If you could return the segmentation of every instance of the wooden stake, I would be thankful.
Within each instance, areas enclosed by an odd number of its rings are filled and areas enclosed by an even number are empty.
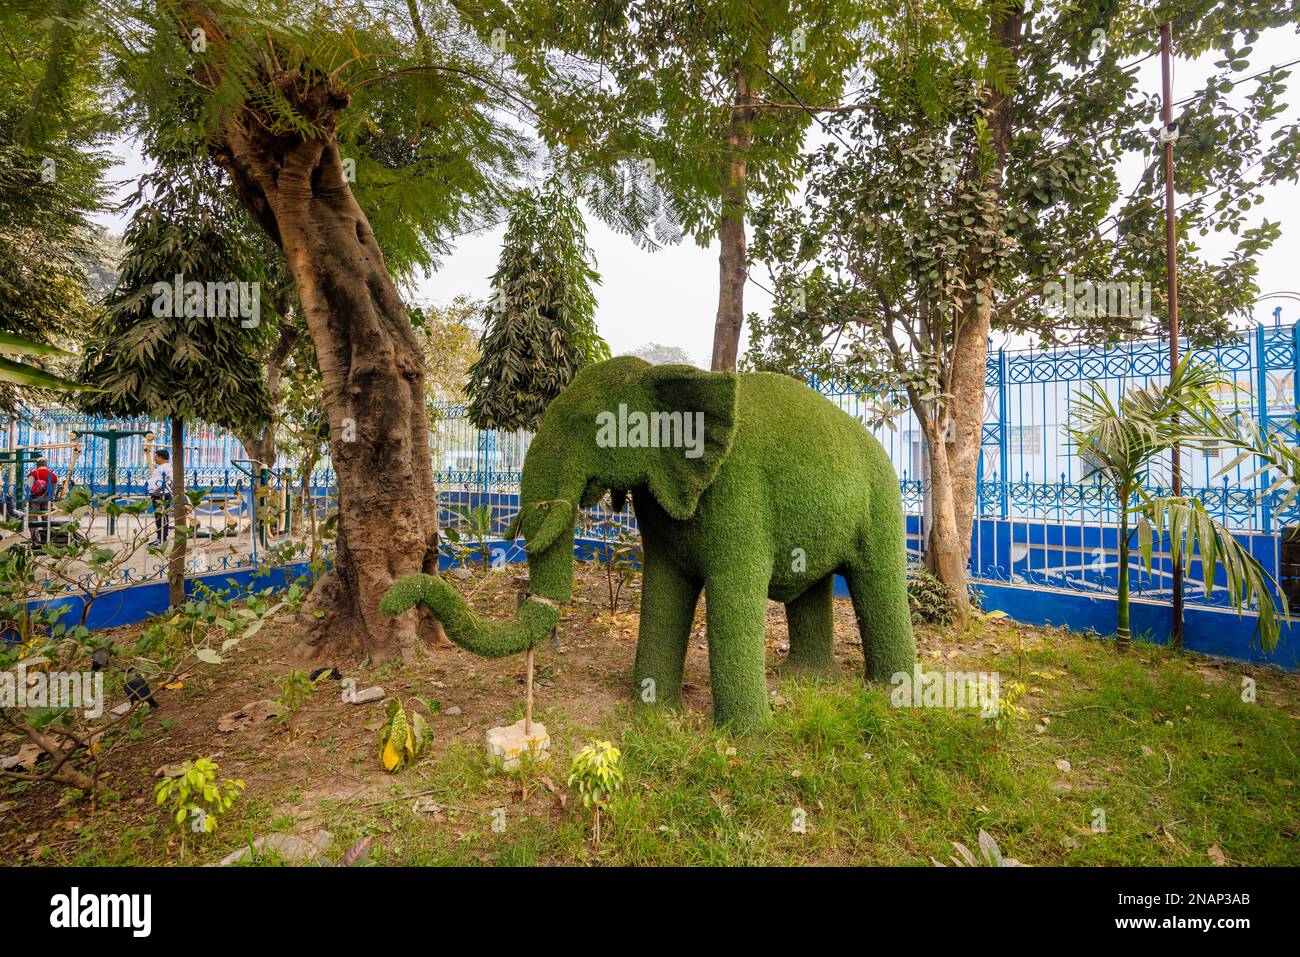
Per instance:
[[[530,647],[526,653],[526,665],[527,677],[525,719],[525,735],[531,735],[532,729],[533,691],[534,669],[534,649]]]

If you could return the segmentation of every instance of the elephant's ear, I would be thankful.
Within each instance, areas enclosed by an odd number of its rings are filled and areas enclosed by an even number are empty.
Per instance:
[[[666,414],[682,413],[683,435],[691,440],[675,447],[660,447],[647,476],[647,483],[652,494],[668,514],[678,520],[687,520],[695,513],[700,497],[712,482],[731,448],[737,416],[736,405],[737,376],[733,373],[705,372],[689,365],[659,365],[646,370],[642,380],[656,410]]]

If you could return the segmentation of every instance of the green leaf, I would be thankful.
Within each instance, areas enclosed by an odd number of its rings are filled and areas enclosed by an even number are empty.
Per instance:
[[[0,332],[0,354],[5,355],[71,356],[75,354],[53,345],[36,341],[6,332]]]
[[[103,391],[96,387],[72,381],[44,371],[0,356],[0,381],[16,385],[63,391]]]

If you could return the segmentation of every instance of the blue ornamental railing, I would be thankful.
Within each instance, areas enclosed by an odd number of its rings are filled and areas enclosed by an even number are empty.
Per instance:
[[[984,579],[1103,592],[1115,589],[1119,503],[1114,490],[1094,479],[1065,437],[1077,390],[1096,382],[1116,398],[1125,390],[1164,381],[1169,373],[1167,342],[1146,340],[1105,347],[990,350],[987,362],[986,395],[971,560],[971,574]],[[501,531],[517,507],[520,476],[532,434],[478,429],[469,422],[464,405],[444,401],[431,407],[429,444],[443,522],[459,522],[464,506],[488,505]],[[119,492],[139,494],[150,469],[143,435],[119,440],[115,474],[110,476],[107,441],[85,433],[110,427],[151,433],[162,447],[170,446],[169,423],[143,419],[109,420],[62,409],[24,410],[10,429],[9,448],[42,449],[59,477],[70,471],[74,481],[102,492],[115,478]],[[1219,399],[1222,409],[1248,415],[1269,430],[1297,438],[1297,379],[1300,368],[1299,327],[1281,324],[1279,309],[1272,323],[1260,325],[1217,347],[1193,350],[1196,357],[1229,373]],[[1259,464],[1248,460],[1221,474],[1237,454],[1227,447],[1183,455],[1184,488],[1241,537],[1274,575],[1281,573],[1280,530],[1300,521],[1300,500],[1280,512],[1283,491],[1269,492],[1270,474],[1249,478]],[[907,412],[887,426],[873,428],[897,470],[904,499],[909,549],[919,558],[924,552],[925,444],[915,419]],[[186,430],[186,483],[223,492],[247,490],[247,475],[230,463],[245,456],[237,437],[227,431],[198,424]],[[835,381],[809,383],[870,428],[875,399]],[[1150,572],[1133,565],[1134,592],[1156,597],[1168,592],[1167,557]],[[336,482],[328,457],[314,469],[309,482],[315,498],[332,498]],[[273,466],[273,484],[299,488],[303,485],[294,463],[283,459]],[[1211,598],[1197,592],[1198,570],[1194,566],[1188,601],[1225,603],[1223,590]],[[1167,465],[1158,462],[1148,479],[1153,492],[1168,480]],[[74,460],[72,432],[84,434]],[[6,473],[4,494],[13,494]],[[634,524],[629,512],[617,520]]]

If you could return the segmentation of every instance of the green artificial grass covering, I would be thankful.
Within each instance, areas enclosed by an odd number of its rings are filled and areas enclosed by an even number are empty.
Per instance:
[[[765,726],[769,717],[763,639],[768,598],[785,603],[790,630],[788,670],[803,673],[833,672],[831,598],[834,574],[845,576],[858,619],[868,680],[884,680],[913,666],[915,649],[907,603],[902,505],[897,477],[882,447],[856,419],[793,378],[767,373],[710,373],[685,365],[652,366],[636,357],[621,357],[584,368],[548,408],[524,462],[518,527],[526,539],[533,599],[507,624],[482,621],[451,586],[430,576],[414,575],[395,583],[380,608],[392,615],[420,604],[433,610],[452,639],[475,653],[497,656],[520,652],[544,640],[573,592],[573,526],[578,508],[611,490],[616,506],[630,492],[642,536],[645,566],[633,694],[643,704],[675,706],[680,698],[684,658],[696,602],[704,591],[715,720],[743,731]]]

